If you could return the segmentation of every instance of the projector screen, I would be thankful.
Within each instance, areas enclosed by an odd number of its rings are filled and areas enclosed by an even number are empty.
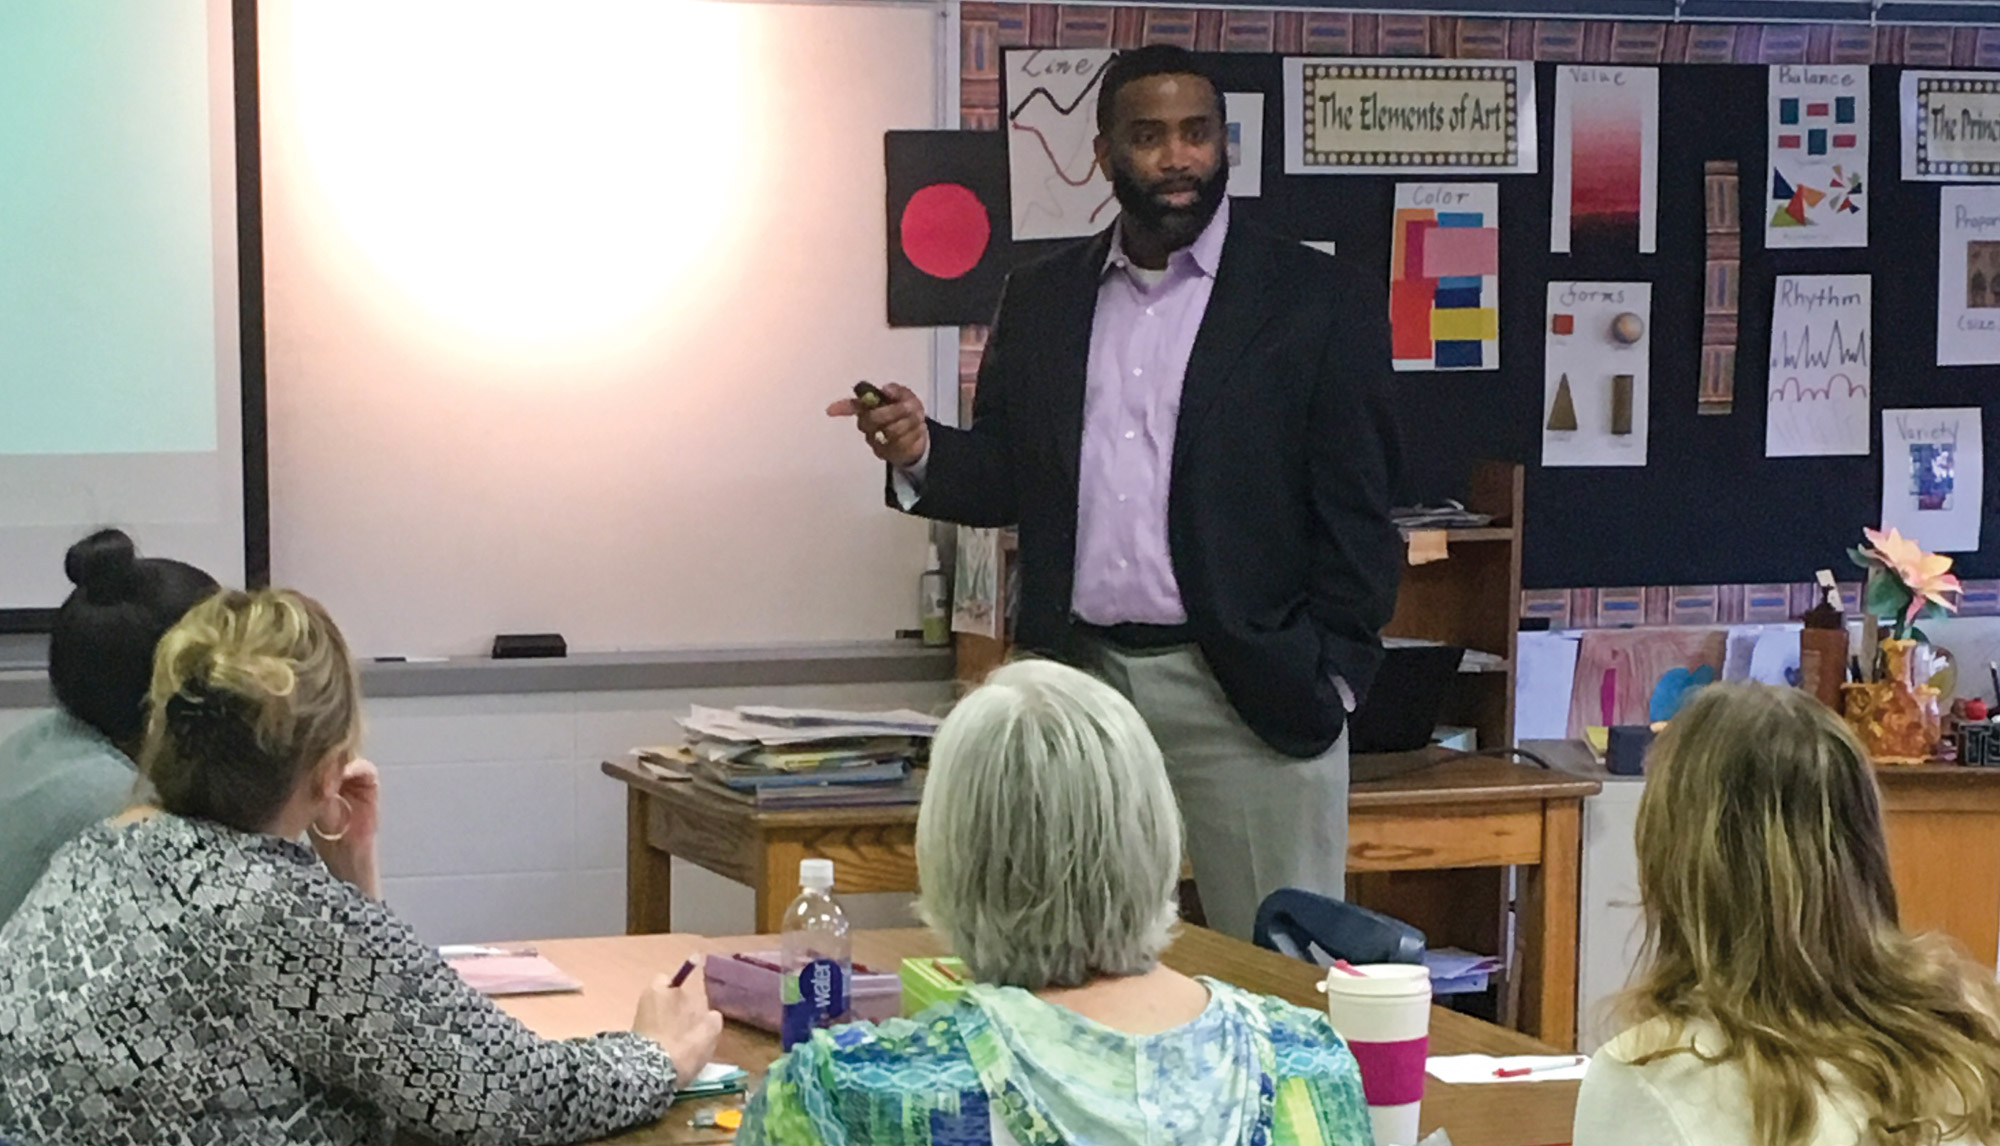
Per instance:
[[[13,629],[44,621],[69,590],[61,562],[67,546],[95,527],[113,525],[132,533],[144,554],[189,560],[231,585],[246,579],[246,530],[262,539],[263,509],[246,515],[239,241],[235,55],[230,0],[10,0],[0,7],[0,280],[0,622]],[[260,362],[250,370],[254,409],[262,409]],[[261,450],[249,479],[261,505]]]

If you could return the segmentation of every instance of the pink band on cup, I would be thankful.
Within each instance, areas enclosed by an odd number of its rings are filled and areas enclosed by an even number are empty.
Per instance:
[[[1390,1042],[1370,1042],[1349,1040],[1348,1045],[1360,1068],[1366,1100],[1370,1106],[1396,1106],[1420,1101],[1423,1096],[1428,1035],[1414,1039]]]

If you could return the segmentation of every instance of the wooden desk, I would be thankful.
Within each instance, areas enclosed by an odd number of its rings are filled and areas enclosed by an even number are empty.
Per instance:
[[[671,934],[536,942],[541,952],[586,986],[581,994],[522,997],[500,1000],[502,1007],[542,1035],[557,1038],[628,1029],[639,990],[656,974],[699,952],[742,950],[772,944],[771,937],[708,938]],[[1570,1141],[1578,1082],[1549,1082],[1454,1086],[1427,1078],[1422,1121],[1424,1134],[1443,1125],[1457,1146],[1549,1146]],[[1205,974],[1316,1009],[1325,1004],[1315,987],[1321,975],[1310,966],[1203,929],[1187,927],[1167,954],[1165,962],[1186,974]],[[1552,1049],[1526,1036],[1435,1007],[1432,1014],[1432,1053],[1534,1054]],[[699,1110],[736,1103],[735,1099],[678,1104],[661,1122],[608,1140],[626,1146],[729,1142],[728,1132],[694,1130],[689,1123]],[[878,967],[896,967],[904,956],[944,954],[943,947],[928,931],[902,930],[856,933],[856,960]],[[775,1037],[734,1023],[727,1025],[717,1052],[718,1061],[733,1062],[760,1077],[779,1053]]]
[[[2000,958],[2000,769],[1930,765],[1877,767],[1876,774],[1882,795],[1887,841],[1903,926],[1910,931],[1940,930],[1958,940],[1975,959],[1992,968]]]
[[[1601,789],[1597,780],[1491,759],[1457,758],[1390,780],[1356,783],[1351,790],[1348,869],[1353,874],[1522,866],[1520,905],[1522,1029],[1556,1047],[1575,1047],[1581,800]],[[671,857],[676,856],[754,888],[758,931],[777,932],[785,905],[797,894],[798,860],[817,856],[835,860],[837,892],[916,891],[915,806],[764,812],[683,782],[657,780],[627,760],[603,763],[603,773],[628,785],[627,931],[638,935],[671,931]]]

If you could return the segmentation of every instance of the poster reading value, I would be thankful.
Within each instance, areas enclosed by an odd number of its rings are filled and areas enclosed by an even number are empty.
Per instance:
[[[1949,186],[1940,190],[1937,359],[1939,366],[2000,364],[2000,186]]]

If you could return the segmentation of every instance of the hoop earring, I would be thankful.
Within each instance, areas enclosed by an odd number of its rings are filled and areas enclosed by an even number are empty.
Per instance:
[[[344,795],[335,794],[334,799],[339,801],[347,810],[342,826],[338,832],[327,832],[321,829],[316,820],[308,825],[310,833],[323,842],[338,842],[344,838],[351,824],[353,814],[351,805]]]

